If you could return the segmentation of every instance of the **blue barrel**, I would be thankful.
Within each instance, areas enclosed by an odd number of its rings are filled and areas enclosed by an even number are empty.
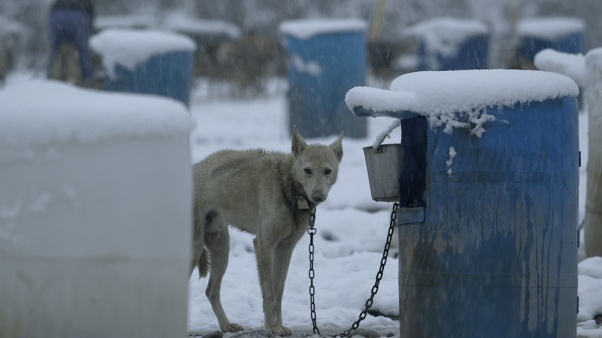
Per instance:
[[[585,41],[585,25],[580,19],[566,18],[534,18],[530,19],[525,19],[520,22],[518,27],[519,41],[519,55],[532,62],[537,53],[547,48],[551,48],[557,51],[566,53],[577,54],[586,52]]]
[[[116,29],[108,29],[91,38],[90,43],[91,47],[102,57],[105,74],[103,90],[160,95],[178,100],[188,105],[192,82],[194,50],[196,46],[193,40],[183,35],[169,32]]]
[[[404,153],[411,153],[417,143],[426,148],[425,202],[405,190],[400,193],[400,206],[425,205],[425,222],[401,225],[399,229],[400,265],[400,326],[404,337],[575,337],[577,308],[577,232],[578,170],[579,164],[577,103],[575,98],[562,98],[501,109],[490,109],[487,113],[510,123],[489,126],[486,137],[478,140],[466,130],[457,130],[451,135],[427,127],[426,118],[420,117],[403,121]],[[451,176],[448,164],[450,146],[458,153],[453,163]],[[403,172],[401,180],[410,181],[411,172]]]
[[[418,51],[419,59],[419,70],[423,71],[432,70],[455,70],[484,69],[488,68],[490,34],[486,25],[480,21],[446,18],[441,18],[422,22],[408,29],[407,35],[417,36],[419,43]]]
[[[133,71],[119,64],[114,65],[114,77],[105,76],[103,89],[111,91],[117,91],[160,95],[176,99],[188,105],[192,82],[193,64],[193,53],[188,51],[182,52],[173,52],[151,56],[148,60],[135,66]]]
[[[348,19],[342,20],[298,20],[283,22],[280,26],[280,31],[285,35],[286,45],[289,55],[289,90],[287,94],[289,123],[289,132],[292,133],[292,127],[296,126],[300,134],[310,138],[337,135],[344,131],[346,137],[363,138],[367,133],[366,119],[356,117],[350,114],[344,100],[346,92],[353,87],[365,85],[367,66],[366,23],[360,20]]]
[[[574,84],[574,93],[569,96],[551,98],[485,108],[484,112],[497,120],[486,124],[486,132],[479,137],[465,127],[444,131],[444,126],[430,125],[425,115],[404,111],[376,114],[402,118],[403,170],[400,177],[400,208],[398,213],[400,312],[401,337],[549,337],[568,338],[576,336],[577,296],[578,200],[579,162],[578,125],[577,88]]]

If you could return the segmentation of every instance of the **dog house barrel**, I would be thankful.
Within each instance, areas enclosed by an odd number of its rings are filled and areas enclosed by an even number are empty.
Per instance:
[[[445,72],[423,72],[407,74],[394,80],[390,90],[360,87],[348,91],[346,102],[357,116],[387,116],[401,119],[403,158],[402,171],[399,178],[399,208],[398,212],[400,331],[403,337],[575,337],[578,306],[577,292],[578,200],[579,163],[577,101],[578,87],[569,77],[545,72],[510,70],[468,70]]]
[[[586,52],[585,45],[585,24],[582,20],[577,18],[551,17],[547,18],[530,18],[519,21],[517,32],[519,36],[519,46],[518,55],[528,61],[533,62],[536,54],[546,48],[550,48],[560,52],[575,54],[583,54]]]
[[[191,256],[191,232],[192,178],[189,149],[189,133],[193,124],[184,104],[166,98],[143,95],[89,91],[53,81],[35,81],[6,86],[0,90],[0,173],[0,323],[0,337],[26,338],[93,337],[186,337],[188,281]]]
[[[103,90],[160,95],[176,99],[188,105],[189,101],[192,82],[194,53],[196,45],[192,39],[184,35],[170,32],[153,31],[147,30],[107,29],[90,38],[91,48],[102,57],[105,76]]]
[[[478,20],[447,18],[437,18],[421,22],[407,29],[405,35],[417,38],[419,62],[418,69],[423,71],[483,69],[488,69],[490,32],[486,24]]]
[[[349,114],[344,101],[345,93],[353,87],[365,85],[367,68],[366,22],[359,19],[305,19],[286,21],[280,24],[279,30],[282,35],[289,55],[289,70],[288,74],[289,88],[287,95],[288,102],[289,132],[292,133],[292,127],[296,126],[300,133],[306,137],[312,138],[340,134],[343,130],[346,137],[359,138],[365,137],[367,133],[367,122],[365,118],[359,119]]]

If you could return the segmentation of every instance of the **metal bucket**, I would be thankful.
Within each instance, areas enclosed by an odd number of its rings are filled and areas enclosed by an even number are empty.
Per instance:
[[[369,180],[372,199],[376,201],[387,202],[395,202],[399,200],[399,179],[402,171],[403,151],[401,144],[388,144],[379,146],[376,150],[371,146],[363,148],[365,157]]]

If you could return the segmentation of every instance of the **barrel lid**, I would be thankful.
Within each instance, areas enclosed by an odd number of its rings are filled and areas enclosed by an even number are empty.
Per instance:
[[[175,52],[193,52],[196,48],[196,43],[190,38],[182,34],[164,31],[113,28],[104,30],[90,38],[90,46],[94,51],[102,56],[103,61],[103,65],[109,76],[113,76],[114,66],[118,64],[130,70],[134,70],[137,65],[146,61],[153,56],[158,55]]]
[[[419,23],[406,29],[404,33],[405,36],[415,36],[424,41],[427,50],[432,51],[436,51],[444,55],[455,55],[459,45],[464,43],[469,39],[479,36],[487,35],[489,31],[488,26],[483,22],[479,20],[451,18],[435,18],[437,19],[427,20]]]
[[[360,116],[385,116],[403,119],[419,115],[427,116],[431,126],[449,125],[457,121],[457,114],[468,114],[488,108],[512,107],[516,104],[525,104],[536,101],[541,102],[546,100],[567,97],[577,97],[579,89],[573,80],[566,76],[544,71],[510,70],[490,70],[430,71],[409,73],[396,78],[391,85],[391,90],[386,90],[367,87],[355,87],[347,92],[345,100],[350,110]]]
[[[167,16],[164,21],[164,26],[169,30],[193,35],[197,34],[216,35],[223,35],[228,37],[231,39],[237,39],[241,37],[241,29],[236,25],[230,22],[222,20],[206,19],[201,19],[195,18],[180,12],[174,12]]]
[[[540,70],[548,71],[568,76],[575,81],[577,85],[583,88],[587,86],[587,80],[588,76],[585,63],[585,56],[582,54],[578,54],[559,52],[551,48],[547,48],[535,54],[534,61],[535,66]]]
[[[25,149],[29,146],[39,146],[69,143],[93,143],[131,137],[165,136],[189,133],[194,124],[184,105],[180,102],[172,99],[149,95],[96,91],[79,88],[56,81],[28,81],[9,85],[0,90],[0,145],[0,160],[5,160],[2,149],[18,148]]]
[[[355,18],[343,19],[317,19],[308,19],[290,20],[282,22],[279,26],[280,33],[292,36],[299,39],[308,39],[321,34],[331,34],[353,32],[363,32],[367,30],[368,25],[364,20]]]
[[[543,17],[539,18],[526,18],[519,21],[517,31],[520,36],[539,38],[545,40],[554,40],[572,34],[579,33],[583,33],[585,29],[585,25],[584,21],[578,18],[562,17]]]

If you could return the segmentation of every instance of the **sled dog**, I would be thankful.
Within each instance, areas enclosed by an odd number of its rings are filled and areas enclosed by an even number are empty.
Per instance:
[[[292,331],[282,325],[281,306],[285,281],[293,249],[309,226],[309,209],[326,200],[330,189],[337,179],[338,167],[343,155],[342,143],[343,133],[329,146],[318,144],[307,144],[293,127],[292,144],[292,154],[265,151],[260,149],[243,151],[227,150],[219,151],[193,165],[194,179],[194,225],[192,270],[198,265],[200,277],[205,277],[210,268],[210,276],[206,293],[223,332],[242,331],[242,326],[230,322],[224,312],[220,299],[220,285],[227,266],[230,246],[228,224],[256,236],[253,240],[265,317],[265,328],[277,335],[290,335]]]

